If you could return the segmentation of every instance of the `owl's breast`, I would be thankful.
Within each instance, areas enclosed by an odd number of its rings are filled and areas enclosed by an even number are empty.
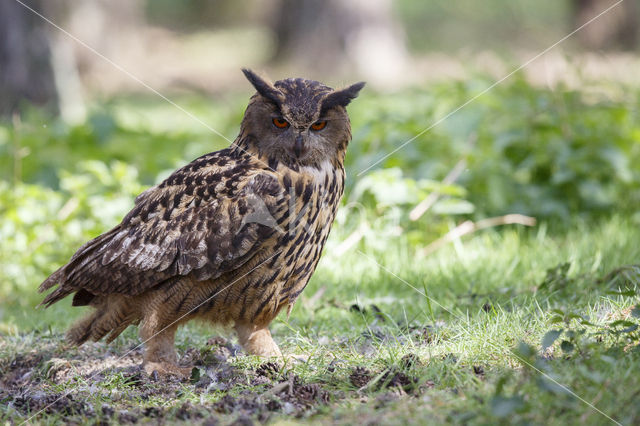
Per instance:
[[[317,238],[328,232],[331,226],[344,190],[344,169],[340,167],[335,167],[330,161],[322,162],[318,167],[302,167],[292,180],[295,190],[290,189],[291,201],[291,206],[295,206],[292,212],[296,219],[291,230],[295,232],[304,232]],[[319,243],[314,238],[314,244]]]
[[[296,299],[306,286],[319,261],[323,247],[328,237],[344,188],[344,169],[325,165],[318,168],[302,168],[298,171],[277,169],[277,177],[281,185],[283,198],[277,204],[280,208],[271,212],[277,225],[274,245],[269,250],[269,259],[256,269],[247,268],[247,284],[237,297],[242,297],[244,308],[238,316],[255,324],[268,324],[284,306],[292,306]]]
[[[295,206],[290,213],[291,220],[288,227],[285,231],[288,234],[282,237],[286,248],[283,262],[286,266],[287,274],[283,277],[285,281],[282,295],[288,297],[288,303],[292,303],[303,290],[316,267],[330,231],[344,188],[344,170],[340,167],[335,167],[328,162],[317,168],[302,168],[296,178],[295,189],[292,193],[291,205]]]

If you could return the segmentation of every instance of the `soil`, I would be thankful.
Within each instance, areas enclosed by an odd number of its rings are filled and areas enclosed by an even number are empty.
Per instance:
[[[14,359],[0,366],[0,404],[15,412],[14,420],[22,422],[37,414],[56,415],[73,422],[80,422],[84,419],[94,419],[98,423],[119,423],[130,424],[151,419],[155,422],[180,421],[196,421],[200,424],[236,424],[241,425],[266,422],[274,416],[307,417],[328,404],[345,398],[344,385],[335,386],[346,381],[354,394],[366,388],[372,391],[384,391],[377,397],[381,404],[398,397],[416,392],[418,380],[407,373],[421,361],[414,354],[403,358],[400,369],[392,367],[372,372],[364,367],[357,366],[346,376],[338,369],[329,369],[329,381],[307,382],[275,362],[265,362],[254,369],[237,365],[234,356],[242,356],[238,347],[220,338],[210,340],[203,349],[190,348],[184,352],[181,363],[194,366],[191,378],[183,381],[170,377],[149,376],[141,369],[142,349],[135,349],[121,357],[114,353],[105,353],[106,345],[90,344],[69,352],[50,348],[17,355]],[[187,403],[181,397],[189,394]],[[218,399],[207,397],[220,394]]]

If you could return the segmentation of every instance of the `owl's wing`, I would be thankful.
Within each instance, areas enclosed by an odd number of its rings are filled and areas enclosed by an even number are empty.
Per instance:
[[[40,292],[58,284],[60,286],[41,303],[48,306],[75,291],[74,305],[86,304],[95,296],[115,293],[131,295],[139,294],[173,277],[191,274],[198,280],[214,278],[241,266],[273,241],[271,237],[280,230],[277,225],[286,212],[285,192],[275,176],[265,173],[247,174],[247,169],[230,166],[213,174],[217,179],[208,179],[212,172],[190,171],[188,166],[175,173],[181,175],[178,185],[162,184],[146,191],[137,198],[135,207],[117,227],[82,246],[67,264],[50,276],[40,287]]]

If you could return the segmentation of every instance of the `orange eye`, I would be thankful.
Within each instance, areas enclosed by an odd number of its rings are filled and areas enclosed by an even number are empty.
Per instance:
[[[289,127],[289,123],[285,120],[281,118],[273,118],[272,123],[278,128],[284,129],[285,128]]]
[[[315,131],[317,131],[321,130],[326,127],[327,121],[320,121],[311,125],[311,129]]]

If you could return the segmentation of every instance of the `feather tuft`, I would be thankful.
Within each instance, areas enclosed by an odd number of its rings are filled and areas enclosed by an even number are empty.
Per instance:
[[[339,106],[346,107],[351,101],[357,97],[361,89],[365,86],[365,82],[360,82],[352,85],[344,89],[334,91],[329,94],[323,99],[322,104],[321,110],[323,113],[331,109]]]
[[[270,83],[266,80],[257,75],[256,73],[249,69],[243,68],[242,70],[248,81],[252,84],[259,94],[273,103],[280,109],[284,100],[284,95]]]

